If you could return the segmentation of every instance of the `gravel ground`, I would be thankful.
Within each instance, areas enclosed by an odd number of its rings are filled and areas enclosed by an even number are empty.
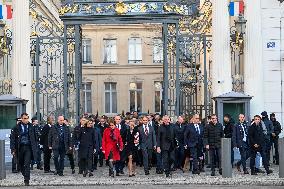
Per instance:
[[[180,185],[182,186],[190,184],[192,186],[216,185],[223,186],[244,186],[246,185],[251,187],[260,186],[281,186],[281,188],[284,188],[284,179],[278,177],[278,167],[272,167],[273,174],[267,176],[266,174],[260,174],[256,176],[249,175],[245,175],[236,171],[234,168],[233,173],[233,178],[222,178],[222,176],[218,175],[214,177],[210,177],[210,172],[208,169],[206,172],[199,175],[193,175],[189,172],[185,173],[178,171],[174,172],[172,178],[166,178],[165,175],[156,175],[154,169],[150,171],[150,175],[145,176],[143,169],[139,168],[137,172],[136,177],[130,177],[126,174],[122,176],[111,178],[108,175],[108,170],[105,166],[95,171],[93,177],[83,177],[82,175],[78,175],[78,169],[74,175],[71,174],[71,170],[67,167],[64,171],[64,176],[62,177],[56,176],[50,173],[46,174],[39,170],[33,170],[31,176],[30,185],[35,186],[83,186],[93,185],[106,187],[112,185],[118,185],[136,187],[148,185],[151,186],[175,186]],[[23,178],[21,174],[13,174],[7,170],[7,176],[5,180],[0,180],[0,184],[1,188],[6,186],[13,187],[19,186],[23,186]],[[148,189],[152,187],[146,187]]]

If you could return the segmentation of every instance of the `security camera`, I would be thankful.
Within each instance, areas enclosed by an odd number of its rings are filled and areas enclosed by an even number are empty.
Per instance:
[[[28,84],[24,81],[19,81],[19,85],[22,86],[26,86]]]

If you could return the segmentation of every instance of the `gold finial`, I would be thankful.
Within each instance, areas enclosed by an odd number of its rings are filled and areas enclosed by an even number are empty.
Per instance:
[[[115,10],[117,14],[125,14],[126,13],[128,9],[127,5],[122,2],[118,2],[115,6]]]

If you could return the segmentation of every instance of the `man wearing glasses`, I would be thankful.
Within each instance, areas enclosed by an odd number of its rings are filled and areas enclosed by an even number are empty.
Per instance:
[[[27,187],[29,185],[30,175],[30,169],[31,157],[35,160],[37,159],[38,141],[36,133],[35,128],[29,121],[29,117],[27,113],[22,113],[21,116],[21,120],[17,125],[14,131],[11,136],[11,144],[12,155],[18,151],[19,151],[19,163],[20,169],[24,178],[24,182]]]

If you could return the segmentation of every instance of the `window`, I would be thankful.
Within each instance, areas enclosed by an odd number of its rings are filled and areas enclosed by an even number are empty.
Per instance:
[[[116,83],[108,82],[106,83],[105,84],[105,113],[117,113],[117,98]]]
[[[128,42],[129,46],[128,53],[128,61],[130,64],[132,63],[136,64],[134,63],[142,63],[142,42],[141,38],[129,38]]]
[[[131,83],[129,84],[130,100],[130,110],[131,112],[135,111],[140,112],[142,111],[142,83]]]
[[[158,38],[154,38],[153,41],[153,63],[162,63],[163,59],[163,43],[162,39]]]
[[[103,63],[106,64],[116,64],[117,62],[117,54],[116,39],[104,39],[104,56]]]
[[[160,114],[161,110],[161,106],[162,92],[162,82],[158,81],[159,82],[154,82],[155,90],[155,98],[154,96],[155,100],[154,98],[155,102],[155,108],[154,106],[155,112],[159,112]]]
[[[92,83],[82,83],[82,92],[83,92],[82,96],[82,100],[83,112],[86,113],[92,113],[92,92],[91,87]]]
[[[83,39],[82,42],[82,56],[83,64],[90,64],[92,63],[91,48],[91,39]]]

